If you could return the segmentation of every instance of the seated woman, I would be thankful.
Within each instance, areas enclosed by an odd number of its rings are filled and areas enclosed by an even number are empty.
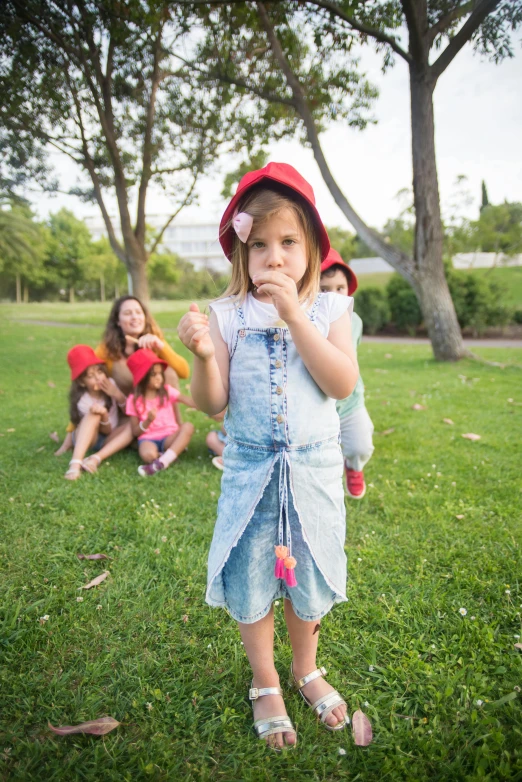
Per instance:
[[[133,390],[133,377],[127,366],[127,358],[140,348],[145,348],[154,351],[158,357],[166,362],[165,379],[167,383],[175,388],[179,388],[179,378],[185,379],[189,377],[190,369],[187,361],[173,350],[165,340],[160,328],[144,304],[136,296],[126,295],[115,300],[110,313],[102,340],[94,352],[106,364],[107,372],[124,394],[128,395]],[[72,448],[72,436],[75,426],[70,422],[67,428],[66,438],[55,454],[59,456]],[[112,448],[108,447],[99,451],[97,456],[102,458],[92,459],[84,463],[84,468],[92,468],[88,471],[95,472],[96,463],[111,455]],[[125,423],[122,419],[124,404],[120,408],[120,422]],[[113,444],[119,450],[122,446],[122,441]],[[128,439],[130,444],[132,438],[129,427]]]

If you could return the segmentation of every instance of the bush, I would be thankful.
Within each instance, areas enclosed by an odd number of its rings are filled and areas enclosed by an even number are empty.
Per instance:
[[[386,287],[391,320],[398,329],[408,331],[408,333],[413,334],[422,321],[422,314],[415,293],[409,284],[400,275],[394,275],[389,281]]]
[[[361,318],[363,322],[363,332],[371,335],[376,333],[385,326],[389,319],[389,309],[385,292],[382,288],[374,287],[369,287],[360,291],[356,296],[354,300],[354,307],[355,311]]]
[[[459,270],[450,269],[447,276],[451,295],[454,303],[459,323],[462,328],[470,327],[477,334],[482,333],[489,326],[503,326],[510,322],[513,312],[504,304],[505,292],[504,287],[494,280],[489,280],[487,276]]]
[[[513,322],[517,324],[522,324],[522,309],[518,309],[514,311],[513,316]]]

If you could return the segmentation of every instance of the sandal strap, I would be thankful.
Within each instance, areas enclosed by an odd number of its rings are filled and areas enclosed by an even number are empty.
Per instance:
[[[309,674],[297,680],[294,676],[294,683],[297,689],[299,690],[307,684],[312,681],[322,676],[325,676],[327,672],[325,668],[321,667],[322,668],[317,669]]]
[[[295,733],[295,729],[289,717],[285,715],[286,716],[277,716],[269,717],[255,721],[253,726],[259,739],[262,739],[274,734],[290,732]]]
[[[311,707],[323,723],[331,712],[336,708],[343,705],[347,705],[338,692],[335,690],[316,700],[311,706]]]
[[[73,464],[82,464],[82,461],[77,459],[73,459],[69,461],[69,466]]]
[[[268,695],[283,695],[283,690],[279,687],[257,688],[253,687],[249,689],[249,700],[253,701],[261,697]],[[280,719],[279,717],[271,719]]]

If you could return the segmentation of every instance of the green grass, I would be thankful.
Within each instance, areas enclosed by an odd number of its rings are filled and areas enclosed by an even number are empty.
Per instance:
[[[285,686],[291,656],[280,606],[277,610],[276,660],[299,737],[298,750],[280,756],[263,749],[253,736],[248,700],[249,668],[234,622],[222,611],[204,605],[206,566],[221,478],[210,464],[203,440],[212,423],[200,413],[189,413],[198,430],[187,454],[165,474],[147,482],[137,478],[138,455],[131,451],[116,455],[94,475],[70,484],[62,479],[67,459],[56,459],[48,432],[62,430],[66,421],[67,369],[64,352],[77,341],[97,342],[97,329],[32,326],[9,321],[10,309],[1,308],[0,543],[0,780],[37,780],[249,780],[518,780],[522,778],[522,654],[513,647],[521,630],[521,371],[512,365],[503,369],[469,361],[454,365],[434,364],[427,347],[363,345],[360,354],[369,410],[376,426],[375,453],[365,472],[370,488],[361,503],[348,503],[349,603],[336,608],[322,621],[319,659],[353,710],[361,706],[373,722],[375,740],[367,749],[355,748],[349,731],[331,734],[320,728],[299,697]],[[107,714],[123,723],[107,737],[54,737],[46,725],[72,724]],[[110,578],[93,590],[78,592],[80,586],[105,569],[106,562],[78,562],[76,552],[109,554]],[[522,351],[482,349],[480,355],[496,361],[522,363]],[[462,439],[464,431],[481,434],[479,443]],[[41,305],[26,309],[26,317],[41,312]],[[417,413],[410,408],[417,401],[428,408]]]

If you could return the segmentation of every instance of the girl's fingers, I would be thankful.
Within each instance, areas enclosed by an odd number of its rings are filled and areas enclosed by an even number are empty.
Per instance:
[[[198,344],[203,338],[205,336],[210,333],[210,329],[208,327],[204,327],[200,329],[199,329],[192,335],[191,342]]]

